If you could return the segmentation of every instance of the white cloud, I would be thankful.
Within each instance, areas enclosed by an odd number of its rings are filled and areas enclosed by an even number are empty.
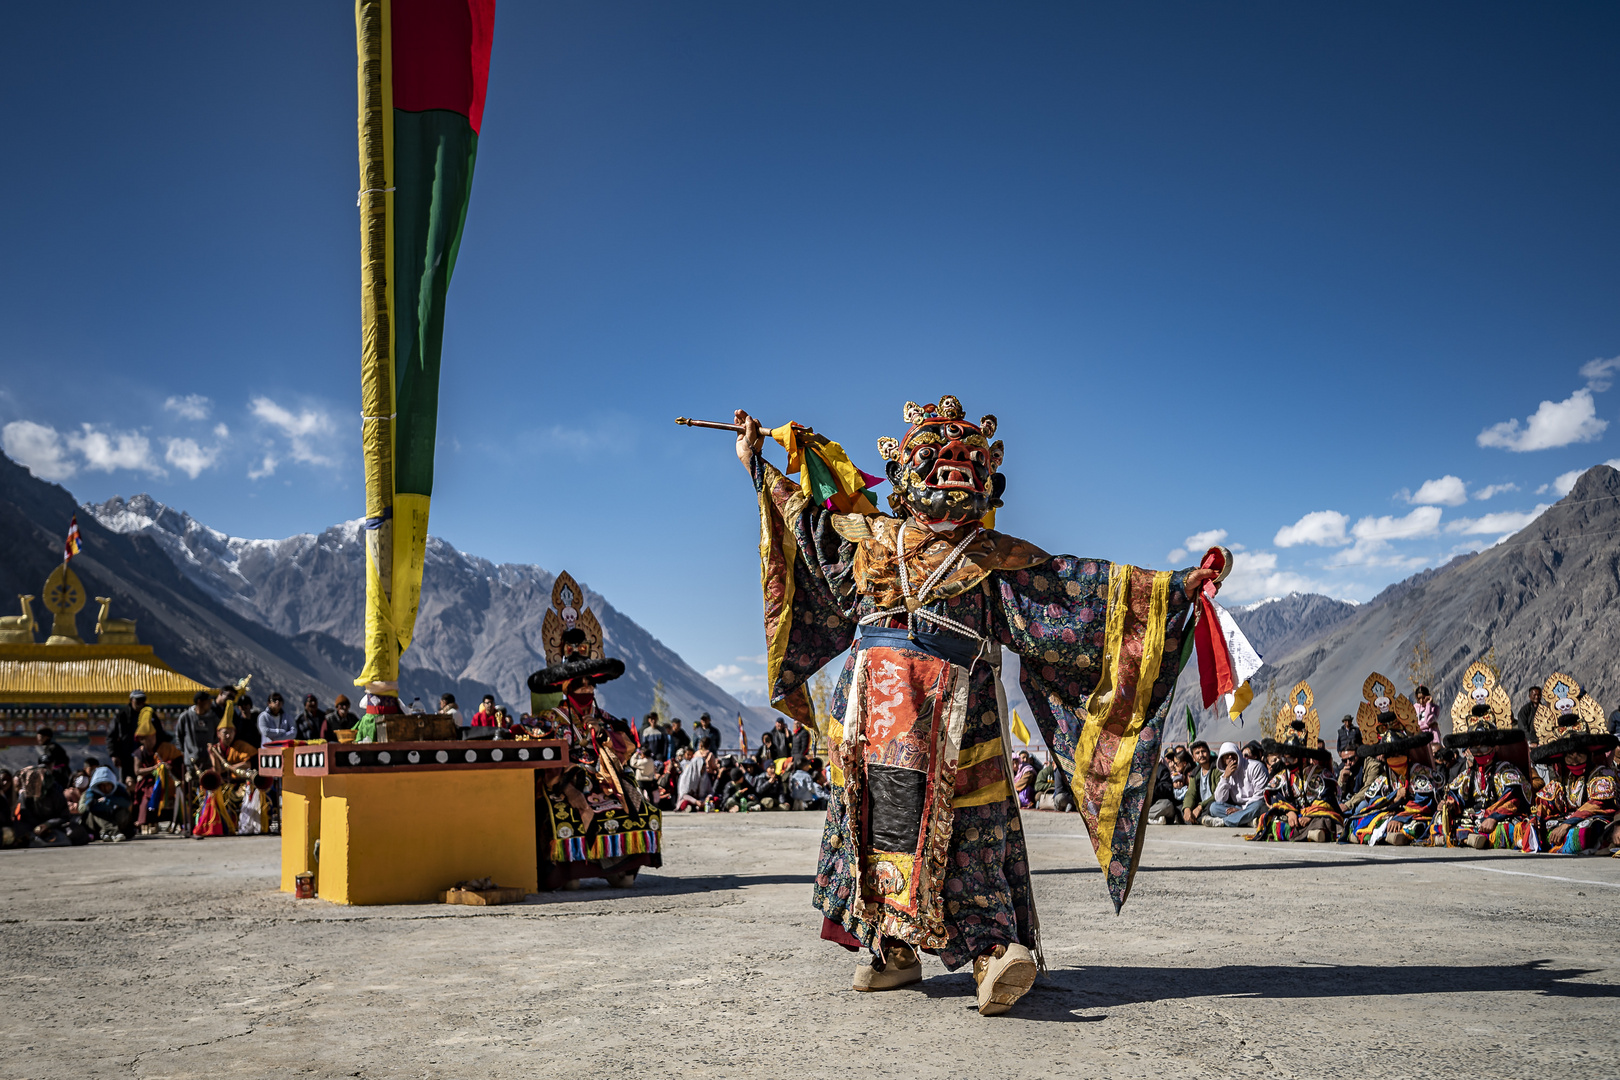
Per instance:
[[[736,664],[719,664],[703,673],[705,677],[729,692],[737,693],[752,690],[763,690],[765,681],[764,672],[751,672]]]
[[[324,411],[306,408],[296,413],[267,397],[260,396],[250,399],[250,411],[254,416],[281,434],[287,441],[289,455],[293,461],[305,464],[331,466],[336,464],[335,458],[326,451],[332,432],[332,422]]]
[[[273,475],[279,463],[278,459],[271,453],[266,453],[258,465],[251,468],[247,474],[249,479],[257,480]]]
[[[1169,562],[1177,562],[1187,557],[1190,552],[1196,552],[1202,555],[1209,547],[1219,544],[1228,537],[1228,532],[1223,529],[1213,529],[1196,533],[1186,538],[1181,546],[1171,551],[1168,555]]]
[[[1398,539],[1412,539],[1436,534],[1442,515],[1441,508],[1433,506],[1419,506],[1403,516],[1362,517],[1351,530],[1357,541],[1386,541]]]
[[[217,446],[204,448],[190,438],[168,439],[165,457],[167,462],[184,472],[192,479],[196,479],[201,472],[213,466],[221,449]]]
[[[183,397],[171,396],[164,402],[164,408],[177,414],[184,419],[199,421],[207,420],[211,412],[212,401],[204,395],[192,394]]]
[[[1284,548],[1305,544],[1328,546],[1342,545],[1350,542],[1345,532],[1350,518],[1336,511],[1326,510],[1307,513],[1295,524],[1281,528],[1274,538],[1275,545]]]
[[[1254,551],[1245,553],[1235,558],[1232,573],[1220,587],[1220,597],[1223,603],[1233,604],[1296,592],[1322,592],[1326,586],[1300,574],[1278,569],[1278,557],[1274,552]]]
[[[70,478],[77,472],[77,465],[69,456],[63,439],[53,427],[23,420],[7,423],[0,431],[0,445],[8,456],[31,471],[38,478],[50,481],[58,481]]]
[[[1505,483],[1488,486],[1477,490],[1472,493],[1472,498],[1480,501],[1487,500],[1498,494],[1516,492],[1521,489],[1514,483]]]
[[[1578,468],[1561,474],[1553,480],[1550,486],[1560,497],[1568,495],[1578,480],[1587,470],[1583,468]]]
[[[1550,504],[1539,504],[1533,510],[1521,512],[1500,512],[1484,515],[1478,518],[1463,518],[1447,523],[1446,532],[1467,535],[1494,535],[1514,533],[1528,525],[1548,509]]]
[[[1561,447],[1581,442],[1590,442],[1599,438],[1608,425],[1607,421],[1597,417],[1592,391],[1583,387],[1562,402],[1542,401],[1536,412],[1530,416],[1523,429],[1517,419],[1500,422],[1482,431],[1477,438],[1478,446],[1522,452]]]
[[[1467,503],[1468,495],[1465,483],[1459,478],[1449,474],[1440,478],[1428,480],[1419,488],[1417,492],[1406,497],[1408,503],[1416,505],[1443,506],[1459,506]]]
[[[213,430],[214,435],[221,440],[229,437],[229,429],[225,423],[219,422]]]
[[[88,469],[107,472],[123,469],[146,472],[153,475],[164,475],[165,471],[153,458],[150,441],[143,435],[137,432],[102,431],[87,423],[81,425],[81,433],[66,436],[67,444],[83,456]]]
[[[1620,356],[1606,359],[1598,358],[1589,361],[1580,368],[1580,375],[1587,380],[1587,388],[1593,391],[1600,392],[1608,390],[1616,377],[1620,375]]]

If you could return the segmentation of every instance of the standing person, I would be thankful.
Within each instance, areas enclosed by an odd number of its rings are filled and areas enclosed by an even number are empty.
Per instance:
[[[146,695],[143,690],[135,689],[130,692],[127,706],[118,710],[110,724],[107,736],[107,748],[112,767],[126,785],[132,782],[134,774],[133,758],[137,742],[136,730],[139,725],[141,711],[146,708]]]
[[[799,768],[810,756],[812,733],[810,729],[799,720],[795,718],[792,730],[789,734],[789,755],[792,759],[795,768]]]
[[[691,749],[692,741],[689,735],[682,728],[682,721],[678,718],[673,718],[667,731],[668,747],[671,758],[678,753]]]
[[[824,498],[819,486],[812,497],[764,460],[759,422],[738,409],[736,452],[758,496],[768,648],[766,693],[800,720],[812,719],[806,682],[836,655],[850,653],[834,699],[846,703],[830,724],[841,780],[832,789],[814,896],[826,939],[874,954],[855,974],[852,989],[869,992],[909,985],[923,976],[917,950],[934,951],[950,971],[972,964],[980,1015],[1003,1014],[1031,988],[1037,974],[1037,926],[1026,848],[1001,737],[1008,715],[999,689],[1001,646],[1027,659],[1020,678],[1048,748],[1075,763],[1076,787],[1097,792],[1082,805],[1110,897],[1122,905],[1140,852],[1142,803],[1161,749],[1162,706],[1179,671],[1182,617],[1194,596],[1213,596],[1220,571],[1212,568],[1158,573],[1097,559],[1056,556],[983,526],[1005,488],[995,417],[969,422],[959,400],[947,394],[936,405],[905,405],[906,435],[878,443],[893,487],[892,516],[877,513],[863,487]],[[811,485],[810,449],[848,459],[821,436],[791,426],[783,432]],[[1102,672],[1111,673],[1103,702],[1090,700]],[[1229,570],[1230,553],[1205,556]],[[853,465],[835,475],[859,480]]]
[[[710,715],[705,712],[700,717],[691,734],[695,747],[707,749],[711,755],[718,755],[721,747],[721,737],[719,731],[713,726]]]
[[[312,693],[306,695],[302,710],[296,719],[296,738],[300,741],[318,741],[322,739],[327,728],[327,717],[325,712],[320,709],[316,695]]]
[[[351,703],[345,695],[340,694],[335,697],[333,711],[328,716],[320,738],[330,742],[338,741],[337,730],[345,730],[354,728],[359,718],[350,712]]]
[[[54,730],[48,727],[40,727],[36,733],[36,745],[38,749],[37,764],[48,771],[58,787],[64,788],[68,785],[71,769],[68,756],[64,748],[54,740]]]
[[[236,697],[236,709],[234,715],[234,720],[238,739],[257,749],[262,745],[263,739],[258,723],[258,711],[254,709],[251,697],[245,693]]]
[[[1535,728],[1535,718],[1542,701],[1542,687],[1533,685],[1529,690],[1525,704],[1520,707],[1514,717],[1514,727],[1523,732],[1527,743],[1534,746],[1537,741],[1537,734]]]
[[[200,690],[194,696],[193,704],[181,713],[176,722],[175,738],[186,766],[202,772],[210,766],[208,746],[214,741],[213,695]]]
[[[285,710],[283,696],[278,692],[272,692],[268,698],[266,708],[257,717],[257,724],[261,738],[260,745],[291,741],[297,737],[297,718]]]
[[[1337,750],[1341,764],[1345,761],[1354,759],[1357,749],[1363,741],[1359,728],[1351,714],[1345,714],[1341,720],[1341,727],[1337,733]]]
[[[644,720],[644,725],[641,732],[641,746],[644,753],[655,765],[669,760],[668,738],[658,723],[658,713],[649,711]]]
[[[1439,750],[1441,739],[1438,710],[1428,686],[1418,686],[1414,692],[1414,705],[1419,731],[1429,735],[1434,748]]]
[[[762,734],[759,760],[763,768],[770,769],[774,762],[791,756],[791,737],[784,719],[780,716],[776,718],[773,728]]]

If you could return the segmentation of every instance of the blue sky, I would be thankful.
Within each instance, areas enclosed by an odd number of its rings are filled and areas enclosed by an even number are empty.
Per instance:
[[[1620,458],[1620,371],[1620,211],[1612,194],[1620,148],[1620,11],[1611,6],[1443,5],[842,5],[505,3],[499,10],[480,158],[447,320],[434,530],[468,552],[571,571],[731,689],[757,687],[761,648],[753,498],[726,436],[674,428],[675,414],[724,419],[734,407],[817,426],[877,473],[876,437],[901,433],[900,406],[950,393],[1000,418],[1010,487],[1000,525],[1049,549],[1168,567],[1218,533],[1247,554],[1227,592],[1234,603],[1302,588],[1365,600],[1388,582],[1514,531],[1593,463]],[[0,427],[6,451],[90,501],[143,490],[237,536],[282,536],[362,515],[353,13],[342,4],[17,8],[0,36],[0,90],[15,125],[0,225]]]

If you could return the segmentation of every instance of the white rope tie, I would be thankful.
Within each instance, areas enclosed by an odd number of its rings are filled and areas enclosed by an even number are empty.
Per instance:
[[[363,197],[368,194],[385,193],[397,191],[397,187],[389,187],[377,189],[362,189],[357,194],[357,200],[355,205],[358,207],[362,205]]]
[[[908,635],[914,639],[919,619],[938,627],[948,629],[982,643],[986,639],[975,630],[953,619],[927,611],[924,607],[930,600],[930,594],[954,569],[964,556],[966,549],[982,529],[981,525],[959,541],[948,556],[925,580],[915,596],[916,607],[907,604],[871,613],[859,620],[859,625],[869,625],[891,616],[906,614]],[[902,599],[913,599],[905,549],[905,528],[911,524],[911,519],[907,518],[899,531],[896,544]]]

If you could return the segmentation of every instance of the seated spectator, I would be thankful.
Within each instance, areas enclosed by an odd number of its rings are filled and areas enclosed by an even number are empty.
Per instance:
[[[753,802],[753,789],[744,770],[739,767],[734,767],[727,773],[727,781],[720,793],[721,807],[725,812],[749,812]]]
[[[329,742],[338,741],[337,731],[353,729],[360,720],[351,710],[351,701],[344,695],[340,694],[334,700],[334,708],[327,718],[321,738]]]
[[[1038,772],[1032,786],[1035,798],[1035,808],[1043,810],[1052,810],[1053,792],[1055,780],[1055,766],[1048,760]]]
[[[176,803],[179,750],[172,742],[159,744],[155,726],[147,718],[143,718],[136,730],[136,745],[133,756],[134,780],[131,796],[135,814],[135,825],[143,834],[156,834],[160,821],[173,814]]]
[[[135,831],[131,799],[128,792],[110,768],[98,767],[81,801],[80,820],[93,838],[106,842],[121,842],[132,837]]]
[[[1257,756],[1251,757],[1239,749],[1234,742],[1222,743],[1217,760],[1220,770],[1220,777],[1215,786],[1214,800],[1202,820],[1203,825],[1215,827],[1244,827],[1255,821],[1266,806],[1264,796],[1270,778],[1258,743],[1251,744],[1258,752]]]
[[[760,810],[771,810],[780,809],[783,793],[780,778],[773,768],[759,768],[753,779],[754,794]]]
[[[15,777],[9,769],[0,769],[0,849],[27,846],[28,839],[16,826],[17,791]]]
[[[56,770],[37,764],[23,770],[18,779],[18,796],[14,815],[17,829],[28,842],[51,846],[81,845],[90,842],[91,836],[78,819],[70,814]]]
[[[794,810],[826,810],[827,791],[816,784],[807,767],[809,763],[802,758],[799,764],[787,774],[786,783],[787,799]]]
[[[71,774],[69,783],[63,790],[70,814],[82,814],[84,808],[81,804],[85,798],[95,773],[101,766],[100,760],[92,756],[87,756],[84,765],[77,771]]]
[[[711,756],[705,748],[694,752],[682,751],[686,758],[680,773],[677,792],[676,812],[697,812],[704,809],[706,800],[713,790],[713,783],[706,768]]]
[[[1159,774],[1148,815],[1149,824],[1181,824],[1180,810],[1186,798],[1192,761],[1185,751],[1178,749],[1165,756],[1164,763]]]
[[[1218,768],[1212,757],[1208,743],[1203,741],[1194,741],[1188,751],[1195,767],[1189,774],[1188,789],[1182,804],[1182,817],[1185,824],[1196,824],[1202,821],[1214,799],[1215,786],[1220,777]]]

